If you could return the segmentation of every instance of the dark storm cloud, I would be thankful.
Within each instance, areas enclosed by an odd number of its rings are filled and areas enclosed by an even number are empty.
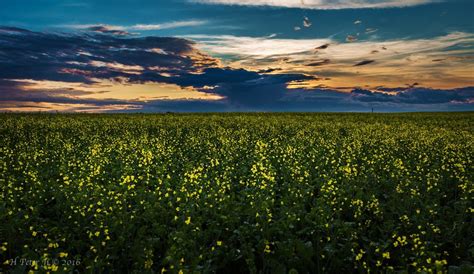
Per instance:
[[[194,71],[199,60],[199,55],[193,60],[193,42],[187,40],[176,38],[148,37],[142,38],[125,38],[94,33],[90,34],[74,35],[55,33],[43,33],[11,28],[0,28],[0,66],[1,78],[8,79],[25,79],[46,80],[90,83],[92,78],[100,78],[127,77],[132,74],[125,69],[119,69],[120,65],[112,66],[106,64],[118,64],[128,66],[142,66],[144,72],[153,72],[154,67],[161,67],[168,71],[176,73]],[[106,63],[102,66],[98,65],[97,62]],[[154,72],[160,79],[158,73]]]
[[[285,97],[288,92],[287,83],[293,81],[300,81],[314,79],[314,77],[295,74],[280,74],[276,75],[260,76],[246,81],[231,83],[221,83],[213,92],[226,97],[230,103],[239,106],[264,107],[270,106]]]
[[[143,106],[142,111],[177,111],[181,112],[220,111],[307,111],[312,112],[317,111],[370,112],[374,107],[376,111],[443,111],[456,110],[461,111],[472,110],[472,102],[474,99],[474,87],[468,88],[449,90],[411,89],[401,91],[394,95],[390,95],[377,92],[373,92],[368,90],[356,89],[349,93],[328,89],[300,89],[288,90],[280,95],[279,99],[273,100],[264,99],[260,103],[240,101],[243,104],[229,104],[227,100],[214,101],[194,100],[159,101],[150,102]],[[257,85],[248,87],[248,93],[251,94],[256,91]],[[282,90],[276,83],[274,86],[264,86],[271,90],[275,88]],[[435,97],[427,101],[426,97],[430,96],[432,91]]]
[[[93,84],[96,79],[109,79],[131,83],[151,82],[176,84],[182,87],[191,87],[226,97],[230,103],[241,105],[254,105],[279,100],[286,90],[286,84],[291,81],[299,81],[314,78],[303,75],[271,75],[257,72],[219,66],[219,61],[196,50],[192,41],[178,38],[148,37],[123,37],[101,34],[110,30],[106,28],[93,28],[100,33],[83,33],[78,35],[34,32],[12,28],[2,28],[0,34],[0,79],[25,79],[88,83]],[[4,94],[3,98],[24,96],[25,92],[10,81],[10,91]],[[53,94],[59,96],[65,92],[47,90],[36,95],[47,97]],[[80,91],[70,90],[67,95],[84,95]],[[213,89],[203,89],[209,86]]]
[[[449,90],[445,90],[422,88],[400,88],[399,91],[393,91],[390,93],[373,92],[368,90],[356,89],[351,92],[354,100],[362,102],[396,103],[399,104],[437,104],[460,103],[464,103],[468,104],[474,102],[474,87],[462,88]]]

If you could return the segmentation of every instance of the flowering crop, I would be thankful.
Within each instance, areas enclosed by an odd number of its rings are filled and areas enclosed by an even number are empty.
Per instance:
[[[0,114],[0,270],[9,271],[69,272],[204,273],[215,272],[268,273],[375,272],[441,272],[472,273],[473,268],[474,114],[470,113],[439,114],[212,114],[120,115]]]

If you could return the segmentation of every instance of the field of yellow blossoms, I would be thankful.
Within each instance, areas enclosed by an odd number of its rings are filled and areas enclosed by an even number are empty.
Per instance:
[[[29,273],[61,272],[78,273],[259,273],[403,273],[424,272],[472,273],[474,252],[474,113],[432,114],[128,114],[124,115],[0,114],[0,272]]]

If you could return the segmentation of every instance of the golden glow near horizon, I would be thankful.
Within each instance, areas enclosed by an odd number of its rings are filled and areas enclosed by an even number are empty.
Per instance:
[[[94,104],[68,103],[33,102],[12,101],[10,102],[0,102],[0,109],[4,112],[52,112],[56,111],[63,112],[78,112],[95,113],[99,113],[111,111],[130,110],[138,110],[141,108],[139,106],[126,104],[102,105],[98,106]]]
[[[216,100],[223,99],[219,95],[212,94],[198,91],[190,87],[183,87],[173,84],[167,84],[150,82],[141,84],[133,83],[125,83],[127,84],[113,82],[108,80],[101,80],[100,84],[105,86],[102,88],[96,88],[98,89],[107,90],[107,92],[95,94],[93,98],[98,99],[102,99],[111,98],[123,100],[130,100],[145,101],[161,99],[170,100],[187,100],[191,99]]]
[[[140,109],[140,106],[134,103],[146,102],[154,100],[209,100],[209,101],[222,99],[222,97],[211,93],[200,92],[192,88],[185,88],[172,84],[165,84],[149,82],[147,83],[124,83],[108,80],[92,79],[98,82],[91,84],[55,81],[42,81],[26,79],[16,79],[15,81],[22,85],[22,92],[28,92],[32,96],[36,92],[46,94],[52,97],[60,97],[73,100],[78,100],[78,103],[54,103],[23,101],[4,101],[0,106],[3,111],[55,111],[102,112],[114,110],[135,109]],[[102,101],[112,100],[123,101],[124,103],[105,104],[98,107],[91,104],[84,104],[79,100],[93,100]]]
[[[103,99],[129,100],[140,101],[145,101],[159,99],[177,100],[182,99],[195,99],[218,100],[223,98],[220,96],[208,93],[198,91],[192,88],[184,88],[174,84],[166,84],[150,82],[144,83],[123,83],[109,80],[93,79],[98,83],[90,84],[55,81],[43,81],[24,79],[17,79],[15,81],[23,84],[23,90],[28,91],[49,92],[52,96],[56,93],[61,94],[65,91],[71,92],[73,95],[65,96],[72,98]]]

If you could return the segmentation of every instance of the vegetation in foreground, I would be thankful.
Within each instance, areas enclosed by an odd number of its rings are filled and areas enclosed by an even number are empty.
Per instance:
[[[473,253],[474,112],[445,114],[230,114],[104,115],[0,114],[0,257],[2,270],[20,273],[29,271],[171,273],[242,273],[395,272],[431,272],[472,273]]]

